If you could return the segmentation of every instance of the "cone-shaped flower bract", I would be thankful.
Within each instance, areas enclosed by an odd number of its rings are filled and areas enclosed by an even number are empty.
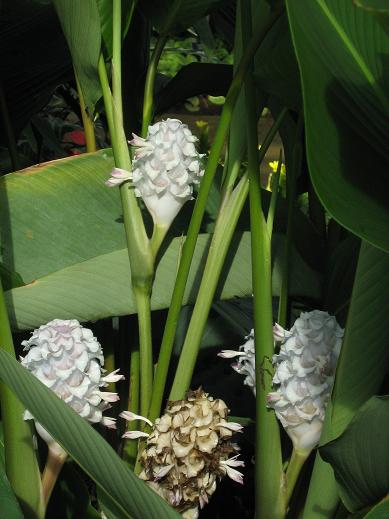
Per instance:
[[[276,415],[292,440],[295,448],[299,450],[310,450],[318,444],[320,437],[327,405],[334,381],[336,365],[344,333],[334,317],[323,311],[314,310],[310,312],[302,313],[289,332],[276,324],[273,329],[275,341],[281,342],[279,354],[272,357],[275,370],[273,381],[276,390],[268,394],[268,405],[275,410]],[[225,358],[238,357],[238,361],[232,366],[237,372],[246,376],[244,383],[250,386],[255,395],[255,366],[254,330],[246,338],[246,343],[239,347],[239,351],[224,350],[218,355]]]
[[[155,224],[168,227],[186,201],[192,199],[193,185],[199,183],[203,171],[199,153],[197,152],[194,144],[198,139],[193,135],[186,125],[176,119],[168,119],[149,126],[147,139],[143,139],[135,135],[131,143],[136,149],[133,164],[132,179],[136,196],[141,197],[152,216]]]
[[[156,420],[141,457],[143,469],[139,476],[152,488],[181,513],[185,519],[193,519],[198,517],[198,509],[203,507],[215,490],[218,479],[226,475],[242,484],[242,475],[235,467],[243,466],[243,462],[235,458],[239,448],[230,441],[232,435],[243,428],[238,424],[227,422],[228,408],[222,400],[213,398],[200,389],[188,394],[186,400],[169,402],[165,414]]]
[[[273,383],[277,389],[268,395],[269,406],[274,409],[277,417],[280,421],[293,442],[294,448],[298,450],[312,450],[319,442],[327,404],[330,397],[335,375],[335,371],[344,332],[335,319],[326,312],[316,310],[311,312],[302,313],[289,332],[278,325],[274,327],[274,339],[282,341],[279,354],[272,357],[275,368]]]
[[[116,393],[105,392],[100,389],[125,377],[114,372],[109,375],[105,376],[102,367],[104,360],[102,348],[90,329],[83,328],[77,320],[65,320],[55,319],[33,331],[31,338],[22,342],[24,349],[28,353],[21,360],[22,365],[30,371],[42,382],[73,408],[78,414],[92,423],[101,423],[110,428],[115,428],[115,419],[102,416],[103,411],[110,407],[109,403],[117,401],[119,397]],[[25,418],[34,418],[27,410]]]

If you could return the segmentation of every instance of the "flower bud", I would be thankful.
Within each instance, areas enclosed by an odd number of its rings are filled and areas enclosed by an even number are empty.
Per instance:
[[[115,419],[102,416],[103,411],[109,408],[111,403],[120,399],[116,393],[106,392],[100,389],[111,383],[125,378],[116,371],[108,375],[104,375],[105,370],[101,369],[104,362],[102,347],[89,329],[83,328],[77,320],[65,320],[55,319],[33,331],[31,338],[22,342],[26,356],[21,359],[21,363],[44,384],[52,390],[81,416],[92,423],[101,423],[110,428],[116,428]],[[25,419],[33,419],[32,415],[26,410]],[[36,430],[40,431],[42,428],[39,424]]]
[[[139,477],[182,514],[184,519],[194,519],[198,517],[198,509],[204,507],[215,490],[218,479],[226,475],[238,482],[243,484],[243,476],[236,468],[245,464],[237,458],[238,447],[229,440],[235,432],[240,432],[242,428],[240,424],[228,422],[226,418],[229,411],[225,403],[219,399],[214,399],[200,389],[188,394],[186,400],[169,402],[165,414],[156,420],[151,432],[146,441],[146,446],[141,456],[142,470]],[[127,419],[135,419],[141,417],[124,415]]]
[[[217,355],[224,358],[232,358],[237,357],[237,362],[230,366],[239,374],[245,375],[244,384],[249,386],[255,395],[256,391],[255,364],[254,332],[252,329],[248,336],[246,336],[246,342],[240,346],[238,351],[232,350],[223,350]]]

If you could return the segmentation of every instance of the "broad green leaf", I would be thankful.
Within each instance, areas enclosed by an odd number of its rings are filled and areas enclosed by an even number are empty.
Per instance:
[[[180,517],[171,507],[129,470],[125,464],[111,447],[87,421],[83,419],[8,354],[0,350],[0,377],[10,388],[42,425],[110,498],[121,514],[120,518],[145,519],[172,519]]]
[[[302,80],[308,163],[313,185],[326,210],[345,227],[367,241],[385,250],[389,250],[389,98],[388,58],[389,50],[389,39],[375,18],[362,9],[357,9],[351,1],[325,0],[287,0],[288,14]]]
[[[389,516],[389,503],[388,499],[385,499],[385,500],[375,506],[370,510],[368,514],[364,516],[364,519],[387,519]]]
[[[127,249],[121,248],[112,252],[96,256],[88,260],[81,261],[45,276],[25,286],[7,292],[6,297],[12,324],[16,329],[31,329],[54,318],[68,319],[73,318],[83,321],[95,320],[103,317],[125,315],[136,312],[130,281],[130,270]],[[217,299],[227,299],[246,296],[252,293],[251,276],[250,233],[237,233],[227,258]],[[169,307],[182,242],[182,238],[174,238],[165,252],[157,268],[151,303],[153,310]],[[294,249],[291,260],[291,294],[316,299],[320,298],[321,288],[317,273],[307,265]],[[205,262],[205,254],[210,241],[210,235],[201,234],[197,242],[183,304],[193,302],[198,284]],[[273,295],[279,294],[281,279],[281,259],[283,252],[284,237],[275,235],[273,242]]]
[[[389,397],[372,397],[361,408],[344,432],[339,438],[326,444],[319,449],[323,459],[332,465],[339,488],[342,500],[349,511],[355,512],[384,498],[389,493]]]
[[[105,58],[112,58],[112,38],[113,28],[112,13],[113,9],[112,4],[112,0],[96,0],[97,6],[99,11],[101,27],[101,34],[105,46],[106,52]],[[127,33],[131,19],[133,10],[136,0],[123,0],[121,8],[122,10],[122,37],[124,38]]]
[[[195,22],[207,15],[212,10],[224,4],[226,0],[181,0],[180,5],[171,27],[172,31],[177,32],[182,31],[190,27]],[[174,5],[177,0],[139,0],[138,4],[141,10],[145,15],[159,31],[163,30],[166,26],[170,13]]]
[[[389,310],[389,255],[366,243],[362,243],[358,263],[342,348],[337,368],[334,388],[331,399],[330,426],[332,439],[341,434],[361,405],[379,390],[383,379],[388,370],[389,352],[389,328],[386,321]],[[324,442],[328,439],[326,435]]]
[[[102,95],[97,69],[98,61],[101,48],[101,33],[100,18],[96,0],[53,0],[54,5],[56,10],[71,53],[74,67],[78,78],[80,82],[86,105],[93,112],[94,106]]]
[[[362,243],[360,252],[341,353],[338,363],[335,384],[331,401],[327,409],[326,418],[321,440],[321,444],[338,437],[345,429],[361,405],[379,390],[384,376],[388,369],[389,352],[388,348],[389,338],[389,329],[386,322],[389,309],[389,255],[366,243]],[[330,469],[318,455],[308,495],[304,519],[315,519],[321,517],[320,510],[325,509],[328,513],[336,507],[336,490]]]
[[[55,161],[5,176],[0,179],[0,231],[2,261],[6,268],[19,273],[27,285],[23,292],[17,289],[7,292],[8,308],[14,327],[32,328],[55,317],[71,317],[86,320],[135,312],[131,293],[129,263],[127,257],[119,192],[103,185],[113,166],[111,150],[103,150],[99,152]],[[299,254],[293,252],[294,271],[292,289],[294,295],[316,299],[320,297],[320,287],[316,272],[311,267],[314,257],[311,253],[313,249],[317,250],[317,238],[302,215],[296,213],[296,225],[300,230],[296,239]],[[248,236],[237,233],[233,242],[218,297],[227,298],[251,294]],[[153,308],[166,308],[169,304],[182,238],[166,243],[166,250],[159,265],[153,296]],[[192,302],[204,260],[202,256],[209,241],[209,235],[202,235],[199,240],[186,299]],[[274,243],[274,289],[277,294],[280,260],[283,250],[280,236]],[[176,221],[174,227],[178,233],[184,232],[190,208],[189,204]],[[284,209],[280,201],[275,227],[276,231],[284,232]]]
[[[256,54],[255,61],[255,68],[254,77],[257,85],[261,91],[277,97],[281,100],[283,105],[298,110],[302,104],[300,78],[298,66],[292,42],[287,17],[285,12],[274,25]]]
[[[58,160],[32,167],[22,171],[4,176],[0,180],[0,233],[2,262],[8,270],[18,272],[26,284],[36,279],[70,265],[82,262],[115,249],[125,247],[125,242],[119,193],[114,189],[107,188],[104,183],[113,167],[111,150],[104,150],[99,152]]]
[[[23,519],[23,515],[18,503],[7,478],[5,471],[4,463],[1,455],[0,457],[0,516],[9,519]],[[0,444],[0,450],[3,450],[1,446]]]
[[[361,8],[374,15],[382,26],[389,36],[389,5],[387,0],[353,0],[356,6]]]

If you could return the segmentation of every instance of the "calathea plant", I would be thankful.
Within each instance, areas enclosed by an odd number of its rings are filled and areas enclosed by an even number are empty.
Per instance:
[[[4,132],[13,164],[25,160],[18,134],[36,107],[43,85],[73,75],[85,137],[87,153],[8,174],[0,180],[1,269],[0,314],[0,397],[3,438],[0,449],[0,517],[41,519],[60,516],[138,519],[232,517],[327,519],[350,517],[373,519],[385,516],[389,486],[386,463],[388,418],[386,393],[389,293],[387,165],[389,107],[384,62],[389,50],[384,2],[322,0],[221,2],[64,0],[32,2],[5,3],[4,17],[12,29],[4,29],[0,18],[4,71],[0,89],[0,103]],[[221,95],[225,97],[208,153],[200,154],[195,125],[177,108],[185,98]],[[196,40],[191,61],[172,78],[161,77],[160,55],[173,51],[167,41],[180,40],[182,53],[189,40]],[[105,128],[113,149],[96,150],[96,118]],[[42,56],[38,66],[23,62],[24,49],[38,45]],[[220,44],[233,50],[233,65],[217,63]],[[24,131],[39,153],[34,131],[28,125]],[[234,373],[217,354],[234,360]],[[37,90],[37,70],[43,79]]]

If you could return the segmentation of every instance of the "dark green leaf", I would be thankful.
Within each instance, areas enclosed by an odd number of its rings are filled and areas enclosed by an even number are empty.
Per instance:
[[[362,238],[383,249],[389,250],[389,86],[389,69],[388,65],[389,39],[374,17],[364,10],[355,8],[351,1],[341,2],[337,0],[287,0],[288,14],[302,79],[308,162],[313,185],[321,201],[329,213],[345,227]]]
[[[96,0],[53,0],[54,4],[73,59],[73,64],[77,75],[80,82],[86,105],[92,112],[96,103],[102,95],[97,69],[98,61],[100,55],[101,45],[101,33],[100,18]]]
[[[0,457],[0,517],[8,519],[23,519],[23,515],[6,475],[5,470],[4,463],[1,454]],[[0,450],[3,450],[0,443]]]
[[[181,3],[172,25],[171,30],[177,32],[184,30],[190,27],[193,23],[202,18],[212,10],[226,3],[226,0],[181,0]],[[139,0],[139,6],[142,11],[150,20],[155,27],[160,31],[164,29],[175,0]]]
[[[120,512],[120,518],[147,519],[172,519],[180,517],[166,502],[150,489],[136,476],[132,473],[105,440],[83,419],[8,354],[0,349],[0,377],[12,390],[16,395],[42,425],[109,497]]]
[[[342,500],[349,511],[353,512],[377,502],[388,494],[389,490],[389,397],[371,397],[359,411],[341,436],[335,440],[328,443],[320,448],[320,452],[323,459],[331,464],[334,470],[336,479],[338,483]]]
[[[384,501],[378,504],[371,509],[368,514],[364,516],[364,519],[387,519],[389,516],[389,503],[388,499],[385,499]]]

